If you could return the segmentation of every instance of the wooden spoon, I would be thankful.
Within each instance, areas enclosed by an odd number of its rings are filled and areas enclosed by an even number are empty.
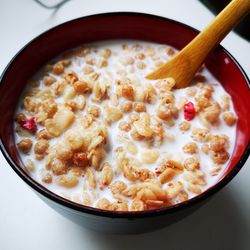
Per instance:
[[[212,22],[175,56],[169,61],[159,68],[147,75],[146,78],[153,80],[166,78],[171,77],[175,79],[175,88],[183,88],[189,85],[194,76],[207,56],[220,42],[233,28],[250,10],[250,0],[233,0],[219,13]]]

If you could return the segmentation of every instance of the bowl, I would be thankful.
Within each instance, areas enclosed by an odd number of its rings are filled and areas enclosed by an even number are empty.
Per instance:
[[[64,23],[45,32],[30,42],[16,54],[3,72],[0,87],[0,115],[1,119],[0,126],[0,144],[2,153],[12,169],[42,199],[50,206],[63,215],[87,228],[104,232],[115,233],[141,233],[161,228],[177,221],[192,213],[230,181],[242,167],[250,154],[250,119],[248,105],[250,97],[249,80],[238,62],[222,46],[218,46],[205,62],[206,66],[231,96],[238,117],[236,141],[233,153],[227,168],[217,183],[198,196],[179,204],[164,208],[140,212],[119,212],[107,211],[78,204],[61,197],[50,191],[31,178],[25,170],[23,164],[20,159],[14,142],[13,118],[18,99],[28,79],[45,63],[65,50],[72,48],[84,43],[103,40],[122,39],[131,39],[142,40],[171,45],[180,50],[197,35],[198,31],[184,24],[165,18],[147,14],[122,12],[124,13],[111,13],[101,14],[84,17]]]

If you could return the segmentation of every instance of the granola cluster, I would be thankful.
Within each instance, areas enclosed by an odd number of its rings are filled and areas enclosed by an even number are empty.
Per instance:
[[[29,82],[17,111],[15,127],[18,148],[26,168],[34,178],[56,193],[81,204],[114,211],[139,211],[173,205],[191,198],[207,189],[214,178],[225,168],[234,144],[236,118],[230,98],[219,84],[208,81],[205,75],[208,74],[204,68],[196,75],[191,86],[180,90],[173,89],[176,81],[172,78],[155,81],[146,80],[145,75],[168,60],[175,54],[175,50],[168,46],[149,43],[117,42],[109,44],[90,45],[65,52],[61,57],[47,65]]]

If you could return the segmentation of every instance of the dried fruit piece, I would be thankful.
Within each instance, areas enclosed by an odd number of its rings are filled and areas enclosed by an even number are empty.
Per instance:
[[[195,117],[195,111],[194,104],[191,102],[189,102],[185,104],[184,107],[184,118],[188,121],[190,121],[194,119]]]
[[[21,127],[29,131],[33,131],[32,132],[37,130],[37,126],[36,124],[35,117],[30,117],[32,118],[26,118],[18,121],[18,123],[19,123]]]

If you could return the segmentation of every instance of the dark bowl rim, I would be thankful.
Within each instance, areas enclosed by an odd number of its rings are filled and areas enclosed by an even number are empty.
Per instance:
[[[153,210],[129,212],[125,211],[111,211],[85,206],[71,201],[55,194],[34,180],[20,167],[15,163],[7,152],[4,146],[1,137],[0,140],[0,149],[9,165],[24,182],[41,195],[52,201],[76,212],[82,212],[98,216],[113,218],[119,218],[132,219],[150,217],[163,215],[185,209],[203,201],[218,191],[233,179],[243,166],[247,159],[250,153],[250,138],[248,144],[239,160],[232,170],[217,183],[202,193],[189,200],[171,206]],[[160,16],[151,14],[136,12],[109,12],[103,13],[89,15],[66,21],[43,32],[34,38],[21,48],[12,58],[3,71],[0,77],[1,81],[4,79],[5,75],[11,67],[16,58],[22,53],[24,53],[26,48],[31,44],[34,43],[46,34],[54,31],[59,28],[63,27],[65,24],[77,22],[82,19],[93,18],[100,16],[121,16],[125,15],[136,16],[142,16],[154,19],[161,19],[184,27],[194,32],[199,33],[200,31],[188,25],[175,20]],[[219,45],[218,49],[222,50],[230,58],[240,71],[249,89],[250,89],[250,82],[246,74],[243,69],[237,61],[223,46]]]

